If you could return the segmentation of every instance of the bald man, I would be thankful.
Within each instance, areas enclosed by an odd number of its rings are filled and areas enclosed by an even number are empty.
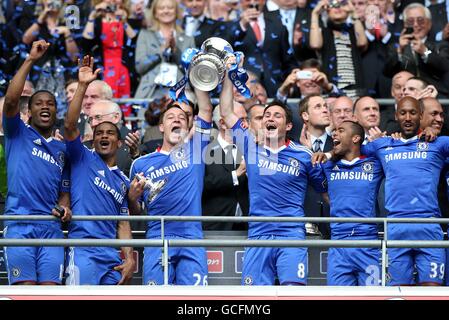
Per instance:
[[[400,128],[398,124],[395,119],[395,113],[396,107],[398,102],[403,96],[404,87],[408,79],[409,79],[415,76],[407,71],[400,71],[393,76],[392,81],[391,92],[391,96],[395,101],[394,105],[382,106],[381,111],[381,116],[380,129],[387,132],[389,134],[400,131]]]
[[[343,121],[348,120],[353,120],[353,100],[346,96],[341,96],[335,100],[333,104],[329,105],[329,108],[331,116],[331,124],[333,129],[338,127]]]
[[[373,128],[378,128],[380,121],[380,109],[379,105],[376,100],[369,96],[365,96],[360,98],[355,102],[353,111],[355,120],[364,128],[365,132],[365,139],[363,144],[367,144],[369,134],[369,130]]]

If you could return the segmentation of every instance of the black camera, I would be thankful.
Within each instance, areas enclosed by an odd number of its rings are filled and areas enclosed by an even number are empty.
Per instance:
[[[407,27],[405,30],[404,34],[413,34],[414,30],[413,27]]]
[[[259,10],[259,5],[256,3],[250,3],[249,5],[248,3],[248,8],[252,8],[257,10],[258,12]]]
[[[55,11],[60,10],[62,6],[62,2],[59,0],[51,0],[49,1],[48,1],[47,5],[50,10]]]
[[[105,9],[106,13],[113,13],[117,10],[117,6],[114,4],[108,4]]]

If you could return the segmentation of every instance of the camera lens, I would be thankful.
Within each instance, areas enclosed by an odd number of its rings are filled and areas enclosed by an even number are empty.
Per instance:
[[[258,11],[259,11],[259,7],[258,4],[254,3],[250,3],[252,4],[249,4],[249,8],[252,8],[257,10]]]

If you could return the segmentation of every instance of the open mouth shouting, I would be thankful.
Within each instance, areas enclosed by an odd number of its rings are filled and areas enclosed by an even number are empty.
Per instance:
[[[51,114],[50,112],[46,110],[47,111],[41,111],[39,114],[40,119],[44,122],[49,122],[51,119]]]
[[[333,141],[334,147],[338,147],[336,146],[340,145],[341,141],[337,139],[334,139]]]
[[[277,128],[278,129],[275,123],[273,122],[268,122],[265,127],[268,132],[272,134],[275,134],[273,133],[277,132]]]
[[[101,140],[99,143],[100,149],[104,151],[108,150],[108,149],[110,145],[111,144],[109,140]]]

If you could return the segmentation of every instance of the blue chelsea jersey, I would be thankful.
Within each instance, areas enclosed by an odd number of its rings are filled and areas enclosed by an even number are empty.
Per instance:
[[[202,216],[201,201],[205,169],[203,157],[204,150],[209,142],[211,124],[197,117],[194,136],[186,142],[174,148],[168,153],[159,150],[139,158],[133,162],[130,172],[130,181],[139,173],[143,173],[145,177],[151,179],[154,183],[164,180],[165,184],[157,195],[146,188],[141,200],[144,204],[148,215],[163,216],[167,215],[184,216]],[[165,235],[192,238],[202,238],[202,229],[200,221],[189,222],[175,221],[165,222]],[[148,226],[147,238],[161,237],[161,226],[159,221],[149,221]]]
[[[94,150],[90,150],[82,144],[79,135],[75,140],[67,142],[67,150],[69,159],[71,166],[71,194],[72,212],[74,216],[123,215],[128,215],[128,206],[127,195],[129,188],[129,180],[117,166],[110,168]],[[117,221],[71,221],[69,228],[69,238],[82,238],[115,239],[117,236]]]
[[[70,192],[69,170],[66,164],[66,148],[65,144],[52,138],[46,139],[30,126],[23,123],[18,114],[10,118],[3,116],[3,122],[5,134],[5,145],[7,168],[8,191],[5,211],[5,215],[51,215],[52,210],[58,201],[60,192]],[[56,225],[60,226],[58,221],[37,221],[33,223]]]
[[[387,137],[378,139],[364,146],[362,152],[369,156],[376,156],[382,163],[386,178],[385,187],[385,205],[390,217],[437,217],[441,216],[437,198],[437,188],[440,175],[445,160],[449,155],[449,137],[439,137],[434,141],[429,143],[419,140],[416,136],[407,140],[403,139],[397,140]]]
[[[249,212],[251,216],[284,217],[304,217],[304,201],[308,183],[312,185],[317,192],[322,193],[327,191],[325,175],[320,165],[312,166],[311,159],[312,154],[310,150],[291,141],[287,141],[285,145],[275,151],[254,142],[254,137],[242,124],[240,119],[233,127],[235,141],[245,158],[250,198],[250,208]],[[266,235],[304,236],[304,223],[286,223],[252,222],[249,225],[249,236],[254,237]]]
[[[331,161],[325,163],[323,167],[328,181],[328,191],[330,203],[330,215],[333,217],[339,217],[372,218],[376,216],[377,195],[383,176],[382,166],[379,160],[373,157],[366,157],[362,156],[351,161],[347,161],[342,159],[335,162]],[[378,232],[376,224],[355,223],[332,223],[331,226],[332,239],[342,239],[351,236],[371,236],[376,237]]]

